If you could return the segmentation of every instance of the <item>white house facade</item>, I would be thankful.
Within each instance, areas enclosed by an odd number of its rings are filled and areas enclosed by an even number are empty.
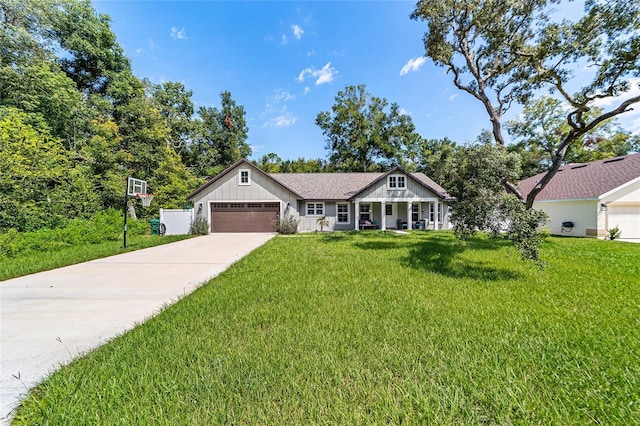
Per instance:
[[[597,237],[603,238],[608,235],[608,230],[617,227],[621,230],[621,239],[640,240],[640,153],[586,163],[565,165],[537,197],[533,207],[545,211],[549,217],[548,227],[553,234],[572,236]],[[519,182],[521,191],[526,196],[543,175],[537,175]]]
[[[410,173],[399,167],[384,173],[266,173],[246,160],[240,160],[187,196],[192,203],[196,214],[206,219],[211,232],[274,232],[278,218],[293,216],[298,220],[298,232],[320,230],[320,218],[324,218],[322,228],[328,230],[399,229],[449,229],[448,217],[450,197],[445,190],[422,173]]]

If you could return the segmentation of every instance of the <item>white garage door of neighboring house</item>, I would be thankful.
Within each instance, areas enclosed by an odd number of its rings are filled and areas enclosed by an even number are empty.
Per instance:
[[[621,231],[621,235],[620,238],[625,239],[640,239],[640,206],[610,206],[609,209],[608,225],[610,229],[618,226]]]
[[[277,202],[265,203],[243,202],[213,203],[211,206],[211,232],[276,232],[276,223],[281,205]]]

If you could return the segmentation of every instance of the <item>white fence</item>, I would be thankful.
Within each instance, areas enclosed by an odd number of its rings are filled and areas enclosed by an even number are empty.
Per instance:
[[[189,233],[189,229],[194,217],[194,210],[190,209],[160,209],[159,214],[159,219],[161,224],[164,224],[165,228],[165,235],[176,235],[187,234]]]

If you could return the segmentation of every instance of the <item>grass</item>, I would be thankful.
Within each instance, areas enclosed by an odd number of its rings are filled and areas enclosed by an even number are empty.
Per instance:
[[[138,236],[128,236],[127,247],[125,251],[122,241],[110,241],[94,244],[88,243],[63,247],[54,250],[40,251],[30,251],[22,253],[15,257],[0,257],[0,281],[21,276],[53,269],[122,253],[169,243],[192,237],[188,235],[162,236]]]
[[[294,236],[275,238],[216,278],[149,321],[56,372],[31,393],[16,416],[16,424],[425,424],[639,424],[640,416],[640,247],[629,243],[551,238],[543,245],[542,256],[549,263],[545,270],[519,260],[519,254],[507,243],[479,237],[466,244],[456,243],[448,232],[433,232],[398,235],[378,232]]]

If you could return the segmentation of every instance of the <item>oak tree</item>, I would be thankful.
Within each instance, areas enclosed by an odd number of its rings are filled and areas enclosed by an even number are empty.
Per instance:
[[[556,147],[545,175],[529,194],[521,194],[514,182],[505,180],[503,186],[531,207],[537,195],[555,175],[571,145],[602,123],[629,110],[634,103],[640,102],[640,95],[634,95],[631,89],[639,83],[634,78],[640,77],[640,3],[626,0],[590,0],[585,3],[584,15],[575,20],[559,18],[554,7],[561,0],[498,1],[488,0],[444,1],[420,0],[416,6],[411,18],[427,22],[427,30],[424,36],[426,55],[453,75],[453,84],[482,103],[490,119],[493,135],[497,144],[505,146],[502,118],[513,102],[524,103],[543,89],[555,94],[571,107],[565,114],[567,129]],[[615,106],[588,117],[597,100],[613,99]],[[580,75],[580,80],[575,79],[578,68],[592,70]],[[572,87],[578,80],[581,87]]]

